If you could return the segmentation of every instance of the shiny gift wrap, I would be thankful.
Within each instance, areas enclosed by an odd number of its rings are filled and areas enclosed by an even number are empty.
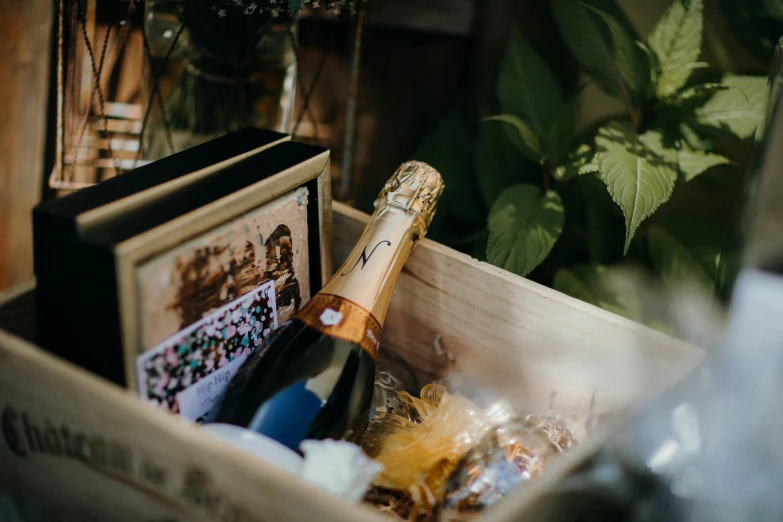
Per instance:
[[[483,409],[460,394],[449,394],[443,386],[431,384],[423,387],[419,399],[403,391],[398,394],[402,407],[398,414],[386,412],[376,412],[362,440],[362,446],[369,455],[384,466],[384,470],[372,481],[375,488],[373,503],[381,505],[383,495],[388,497],[388,504],[409,504],[406,508],[406,517],[410,520],[422,520],[429,516],[444,493],[447,480],[465,453],[480,441],[492,427],[508,419],[511,413],[505,406]]]
[[[577,443],[561,420],[551,416],[519,416],[506,401],[496,401],[483,408],[460,394],[449,394],[444,386],[431,384],[423,387],[419,399],[405,392],[398,393],[400,406],[391,411],[377,410],[362,440],[362,448],[385,468],[373,481],[373,487],[364,499],[379,510],[405,520],[419,522],[435,520],[465,520],[492,504],[521,483],[540,474],[550,459]]]
[[[374,486],[383,490],[401,492],[412,500],[410,519],[415,520],[431,512],[444,490],[446,481],[466,451],[480,440],[493,423],[477,405],[460,395],[450,395],[443,386],[430,384],[423,388],[419,399],[405,392],[398,393],[403,404],[402,415],[380,412],[374,416],[362,440],[362,446],[367,454],[383,465],[384,469],[373,481]]]
[[[515,419],[494,428],[475,446],[466,454],[448,480],[445,494],[439,508],[439,520],[446,521],[466,520],[492,504],[522,483],[541,474],[551,458],[573,444],[570,432],[556,419],[550,417],[540,418],[529,416],[523,419]]]

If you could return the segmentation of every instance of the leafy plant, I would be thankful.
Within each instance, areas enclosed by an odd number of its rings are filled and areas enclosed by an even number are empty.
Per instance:
[[[697,182],[710,170],[712,177],[737,176],[735,164],[720,147],[727,140],[747,140],[753,137],[767,96],[766,78],[708,72],[695,74],[708,66],[700,61],[703,25],[703,0],[675,0],[644,42],[613,0],[551,0],[552,11],[561,34],[585,75],[607,94],[623,101],[626,112],[577,131],[577,108],[581,87],[569,92],[558,83],[547,65],[518,30],[511,35],[500,69],[497,90],[499,114],[481,118],[474,157],[476,164],[471,177],[469,162],[459,159],[470,145],[467,138],[459,151],[449,146],[451,162],[459,163],[459,169],[449,169],[444,161],[422,149],[423,160],[447,166],[446,181],[459,170],[457,186],[469,200],[471,183],[478,187],[486,216],[486,236],[474,231],[467,235],[483,247],[486,241],[486,261],[511,271],[553,285],[556,289],[631,317],[629,300],[610,296],[597,285],[612,268],[606,266],[630,260],[653,268],[667,284],[685,279],[706,289],[712,286],[721,236],[717,226],[684,225],[698,219],[671,216],[646,224],[676,192],[691,195],[704,187]],[[476,225],[470,214],[481,213],[474,200],[445,211],[447,220],[458,216]],[[451,243],[473,253],[476,248],[458,240]],[[444,139],[437,134],[428,140],[432,143]],[[451,121],[447,133],[460,126]]]

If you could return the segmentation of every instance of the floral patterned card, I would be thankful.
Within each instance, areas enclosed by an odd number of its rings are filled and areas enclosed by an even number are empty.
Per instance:
[[[269,281],[257,289],[214,312],[168,339],[155,348],[144,353],[137,361],[137,370],[139,377],[139,388],[147,400],[192,420],[211,420],[229,382],[244,361],[278,325],[277,308],[273,281]]]

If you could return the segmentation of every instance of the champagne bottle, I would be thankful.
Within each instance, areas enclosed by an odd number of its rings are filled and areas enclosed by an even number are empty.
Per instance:
[[[218,413],[216,422],[251,429],[298,452],[301,440],[330,438],[357,441],[366,427],[374,384],[375,368],[382,328],[395,283],[412,249],[425,234],[434,214],[437,201],[444,187],[441,177],[432,167],[420,162],[407,162],[400,167],[385,185],[375,204],[375,210],[358,244],[329,282],[288,323],[283,325],[264,348],[251,355],[229,386]]]

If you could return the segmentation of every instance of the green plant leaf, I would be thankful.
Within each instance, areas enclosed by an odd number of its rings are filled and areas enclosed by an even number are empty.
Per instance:
[[[616,0],[576,0],[581,4],[589,6],[599,10],[609,15],[615,19],[634,40],[640,40],[639,35],[631,20],[620,6]],[[608,28],[604,27],[604,33],[609,42],[611,38]],[[600,20],[596,19],[600,25]]]
[[[678,125],[679,132],[682,137],[682,142],[686,144],[690,148],[694,150],[708,151],[714,147],[713,142],[710,140],[702,137],[690,126],[686,123],[683,122]]]
[[[583,213],[579,215],[581,234],[585,249],[592,263],[606,263],[617,258],[617,253],[622,251],[624,239],[625,225],[622,221],[617,219],[617,207],[602,181],[596,176],[581,176],[574,184],[577,188],[582,198],[582,205]],[[574,213],[569,206],[570,215]]]
[[[717,92],[730,89],[730,87],[720,83],[705,83],[686,87],[668,96],[661,98],[654,116],[654,122],[651,126],[661,128],[681,127],[684,121],[693,121],[693,112]]]
[[[771,17],[778,20],[783,21],[783,0],[762,0],[767,12]]]
[[[768,79],[766,103],[761,116],[758,121],[754,137],[754,141],[758,146],[762,143],[768,128],[770,122],[774,117],[774,113],[777,108],[775,103],[769,104],[768,101],[780,99],[781,90],[783,87],[783,76],[781,73],[781,67],[783,66],[782,59],[780,54],[783,49],[783,37],[781,37],[777,43],[775,57],[775,62],[772,67],[774,76]],[[783,4],[783,0],[779,1]]]
[[[657,86],[662,72],[661,64],[659,58],[648,45],[640,41],[635,41],[636,45],[645,53],[650,67],[650,83],[651,87]]]
[[[422,140],[414,156],[418,160],[429,164],[439,171],[443,178],[446,188],[439,203],[439,210],[435,218],[441,220],[447,215],[458,218],[463,222],[478,223],[484,220],[485,212],[481,206],[481,201],[475,195],[476,189],[472,171],[473,163],[473,144],[469,138],[460,109],[454,109]]]
[[[541,144],[539,138],[533,130],[519,118],[513,115],[507,114],[503,114],[485,118],[481,121],[488,122],[494,121],[503,123],[506,128],[509,124],[513,129],[505,128],[506,134],[512,144],[526,156],[535,161],[540,161],[542,154]]]
[[[655,225],[649,228],[647,238],[649,251],[654,268],[661,276],[665,284],[677,286],[684,284],[691,284],[705,291],[711,291],[713,284],[712,277],[699,260],[689,249],[687,243],[662,227]]]
[[[504,58],[501,63],[498,84],[498,96],[502,112],[518,117],[524,123],[538,136],[544,136],[551,121],[557,117],[563,100],[560,87],[546,64],[525,39],[518,30],[514,30],[511,35]],[[544,143],[541,148],[546,152],[547,148]]]
[[[753,137],[757,126],[765,110],[767,94],[767,83],[766,78],[759,76],[725,76],[721,83],[729,88],[714,93],[712,97],[695,110],[692,123],[704,130],[725,134],[741,139],[749,139]]]
[[[644,50],[638,46],[635,39],[620,22],[610,15],[592,6],[582,4],[597,13],[608,26],[612,39],[614,62],[621,76],[637,98],[644,97],[650,89],[651,79],[651,68],[648,57]]]
[[[601,265],[581,265],[568,269],[562,268],[557,271],[554,277],[553,284],[554,289],[568,295],[630,319],[635,320],[639,318],[639,300],[636,294],[619,292],[615,285],[611,285],[612,268]]]
[[[664,147],[661,133],[656,130],[650,130],[639,136],[630,123],[613,121],[600,129],[596,138],[596,148],[601,178],[605,183],[612,198],[621,208],[625,217],[626,227],[626,238],[624,252],[627,253],[631,241],[639,225],[656,210],[659,206],[670,198],[677,176],[676,150]]]
[[[674,94],[670,99],[675,104],[681,104],[687,102],[698,102],[706,100],[719,91],[728,90],[730,87],[721,83],[707,83],[703,84],[699,84],[688,87]]]
[[[588,144],[582,143],[569,152],[564,161],[553,170],[554,177],[559,181],[564,181],[576,176],[586,174],[595,173],[599,173],[599,166],[595,160],[595,151]]]
[[[567,155],[576,127],[576,115],[578,97],[581,92],[581,87],[577,92],[568,98],[563,104],[557,116],[551,125],[549,130],[550,136],[549,142],[552,144],[551,157],[547,158],[549,164],[557,164]]]
[[[614,52],[611,41],[611,37],[604,23],[586,6],[576,0],[552,0],[551,5],[556,23],[562,36],[570,50],[586,74],[595,81],[602,90],[610,96],[619,97],[624,97],[624,86],[622,78],[614,64]],[[595,7],[605,12],[610,12],[609,6],[594,5],[598,2],[590,2],[591,7]],[[610,3],[614,5],[615,11],[619,11],[613,0],[608,0],[600,4]]]
[[[478,143],[475,158],[475,171],[478,185],[488,209],[502,191],[515,183],[522,181],[522,173],[527,165],[523,158],[506,137],[500,125],[494,124],[482,124],[479,129]]]
[[[657,85],[657,95],[661,98],[671,95],[685,85],[692,72],[693,66],[701,53],[703,26],[703,0],[675,0],[657,24],[649,38],[649,45],[657,57],[661,70]]]
[[[692,149],[683,143],[677,153],[677,159],[680,171],[683,181],[687,182],[692,180],[699,175],[713,167],[724,164],[732,164],[731,160],[719,154]]]
[[[544,193],[536,186],[528,184],[519,184],[507,189],[500,195],[491,208],[488,223],[489,235],[487,253],[489,263],[525,277],[546,258],[554,246],[562,231],[564,220],[564,210],[560,196],[551,190]]]
[[[725,223],[719,223],[712,219],[708,219],[677,213],[668,215],[657,221],[656,226],[662,228],[679,242],[687,247],[689,252],[712,280],[717,276],[720,258],[727,230]]]

